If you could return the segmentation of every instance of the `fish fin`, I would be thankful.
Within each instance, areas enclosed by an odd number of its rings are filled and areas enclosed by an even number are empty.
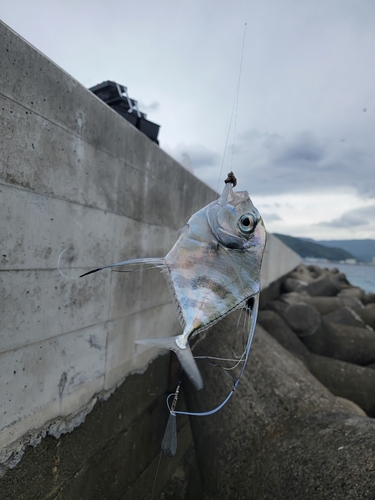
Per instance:
[[[189,228],[188,224],[186,224],[178,230],[176,234],[177,236],[178,237],[179,237],[186,232]]]
[[[103,266],[103,267],[91,270],[79,276],[80,278],[99,271],[108,268],[120,266],[125,265],[137,265],[146,264],[157,267],[165,267],[165,258],[140,258],[138,259],[133,259],[120,262],[109,265]]]
[[[175,337],[157,338],[149,338],[136,340],[136,344],[149,345],[165,349],[169,349],[175,352],[180,362],[182,367],[193,384],[199,391],[203,386],[203,381],[197,365],[189,345],[188,345],[183,349],[176,344],[176,340],[179,339],[179,335]]]

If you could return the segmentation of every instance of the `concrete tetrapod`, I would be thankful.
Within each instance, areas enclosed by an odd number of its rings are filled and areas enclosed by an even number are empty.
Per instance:
[[[301,336],[301,338],[310,351],[314,353],[345,361],[362,365],[366,365],[375,361],[375,334],[366,328],[362,328],[337,324],[328,323],[323,316],[320,328],[312,336]]]
[[[375,366],[375,365],[364,368],[351,363],[344,362],[324,356],[322,356],[311,353],[298,337],[296,333],[292,331],[282,318],[275,311],[265,310],[259,312],[258,323],[264,327],[280,344],[302,361],[312,374],[332,392],[337,396],[347,399],[345,403],[347,406],[349,401],[354,402],[370,416],[374,416],[375,406],[375,373],[368,369]],[[357,349],[353,349],[353,356],[358,355]]]
[[[373,498],[375,487],[373,436],[375,432],[375,421],[349,412],[307,369],[304,364],[287,351],[262,328],[258,325],[248,365],[234,396],[223,410],[208,418],[192,418],[191,422],[205,493],[205,500],[222,499],[283,499],[287,498],[332,499],[346,499]],[[195,355],[201,352],[218,355],[226,353],[228,332],[236,328],[236,319],[230,316],[214,327],[196,347]],[[210,395],[189,391],[187,395],[188,405],[197,410],[207,407],[210,403]],[[202,366],[202,373],[208,386],[215,387],[216,372],[207,366]]]

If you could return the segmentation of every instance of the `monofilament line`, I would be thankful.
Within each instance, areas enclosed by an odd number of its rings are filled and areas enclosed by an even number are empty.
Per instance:
[[[232,150],[231,165],[230,171],[233,171],[233,160],[235,139],[237,118],[238,110],[239,99],[240,87],[242,72],[243,59],[245,42],[246,35],[247,23],[245,23],[243,37],[241,53],[239,72],[238,80],[235,95],[231,113],[231,115],[223,154],[218,182],[216,190],[218,193],[220,184],[226,153],[228,143],[231,129],[232,125],[233,117],[234,115],[234,129]]]
[[[154,500],[154,493],[157,479],[160,465],[161,460],[162,456],[162,452],[160,451],[159,459],[158,461],[157,468],[156,472],[152,489],[151,498],[151,500]]]
[[[231,166],[230,170],[233,171],[233,163],[234,149],[236,133],[237,118],[239,101],[240,91],[241,78],[242,72],[243,58],[246,33],[247,25],[246,22],[244,28],[243,41],[241,55],[239,74],[238,82],[237,87],[235,109],[235,116],[234,125],[233,140],[232,149],[231,162]]]

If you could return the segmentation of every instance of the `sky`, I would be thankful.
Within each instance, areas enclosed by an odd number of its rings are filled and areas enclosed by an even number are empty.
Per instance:
[[[160,147],[213,188],[220,191],[227,172],[233,170],[238,180],[237,190],[247,190],[270,232],[317,239],[358,239],[375,237],[375,3],[371,0],[193,0],[183,2],[175,0],[0,0],[1,20],[7,24],[86,87],[111,79],[127,86],[130,97],[138,100],[140,110],[146,112],[148,119],[161,125],[159,136]]]

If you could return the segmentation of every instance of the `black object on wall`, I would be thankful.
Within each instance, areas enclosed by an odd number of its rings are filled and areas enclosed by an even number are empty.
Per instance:
[[[112,81],[106,81],[88,89],[92,92],[134,126],[137,128],[154,142],[159,144],[158,137],[160,126],[148,120],[146,114],[139,111],[137,101],[128,97],[127,87],[124,86]]]

